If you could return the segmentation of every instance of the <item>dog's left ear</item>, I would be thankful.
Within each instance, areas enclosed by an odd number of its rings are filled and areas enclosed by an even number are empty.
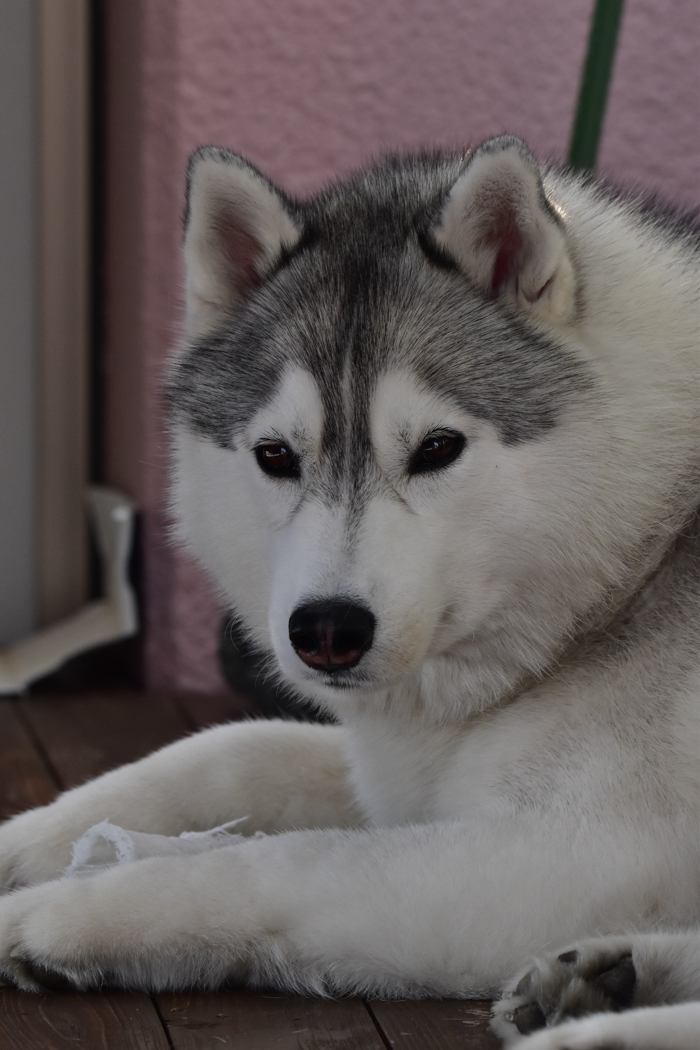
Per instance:
[[[575,278],[563,222],[546,198],[539,168],[526,146],[516,138],[505,136],[488,141],[477,150],[450,192],[433,235],[437,244],[451,255],[472,280],[487,294],[504,298],[533,318],[545,321],[566,321],[574,310]]]
[[[192,156],[188,174],[187,207],[184,253],[186,277],[186,331],[190,339],[205,335],[228,317],[234,316],[287,250],[297,243],[301,234],[290,203],[262,174],[243,158],[217,147],[203,147]]]

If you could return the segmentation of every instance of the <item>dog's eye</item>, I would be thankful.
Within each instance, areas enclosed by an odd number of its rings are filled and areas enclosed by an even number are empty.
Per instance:
[[[288,445],[281,442],[269,442],[258,446],[254,450],[258,464],[263,471],[269,475],[280,478],[300,478],[300,468],[298,458]]]
[[[456,460],[464,448],[466,441],[463,435],[454,433],[436,433],[428,436],[413,456],[409,465],[409,474],[415,474],[445,467]]]

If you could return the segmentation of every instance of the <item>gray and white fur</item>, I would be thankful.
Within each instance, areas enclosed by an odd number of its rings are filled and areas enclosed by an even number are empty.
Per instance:
[[[337,719],[337,726],[255,721],[211,729],[65,794],[50,806],[14,818],[0,830],[0,881],[19,890],[0,900],[0,971],[26,989],[59,975],[82,988],[108,983],[148,989],[211,987],[233,980],[322,994],[359,992],[387,996],[504,994],[493,1021],[501,1036],[536,1047],[696,1049],[700,1014],[700,661],[699,657],[700,477],[698,238],[693,225],[565,172],[540,167],[520,141],[504,136],[463,155],[392,158],[304,202],[289,200],[239,156],[205,147],[191,161],[186,230],[186,334],[168,379],[174,441],[173,500],[181,540],[196,554],[275,675]],[[82,880],[56,879],[70,860],[70,842],[99,820],[162,835],[207,828],[246,815],[246,842],[197,856],[140,860]]]

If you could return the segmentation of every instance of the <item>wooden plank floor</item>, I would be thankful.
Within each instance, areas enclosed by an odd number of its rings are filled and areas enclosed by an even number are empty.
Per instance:
[[[488,1029],[489,1003],[473,1001],[439,1000],[390,1002],[349,999],[331,1001],[242,990],[157,996],[118,991],[83,994],[66,992],[38,995],[3,988],[0,992],[0,1050],[174,1050],[216,1050],[226,1046],[240,1050],[495,1050],[500,1045]],[[242,709],[233,698],[212,698],[116,692],[112,693],[33,696],[18,700],[0,700],[0,818],[50,800],[57,792],[146,753],[197,728],[239,716]]]

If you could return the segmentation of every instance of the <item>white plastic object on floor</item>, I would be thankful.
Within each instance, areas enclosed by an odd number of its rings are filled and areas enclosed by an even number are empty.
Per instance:
[[[225,847],[244,841],[244,836],[239,833],[231,833],[231,829],[249,818],[242,817],[219,826],[202,832],[184,832],[178,836],[168,836],[126,830],[107,821],[103,821],[90,828],[73,845],[72,861],[64,874],[68,876],[84,876],[94,874],[112,866],[152,857],[195,854]],[[264,837],[263,832],[257,832],[254,837]]]
[[[0,649],[0,695],[21,693],[34,681],[56,670],[68,659],[92,648],[132,636],[139,630],[136,598],[128,578],[128,565],[132,547],[135,509],[133,503],[121,493],[103,486],[90,486],[86,496],[101,562],[105,594],[103,598],[88,603],[75,613],[14,644]]]

